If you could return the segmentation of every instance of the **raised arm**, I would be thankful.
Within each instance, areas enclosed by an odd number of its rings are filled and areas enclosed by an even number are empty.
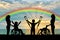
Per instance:
[[[38,23],[37,27],[38,27],[43,17],[41,15],[38,22],[35,23],[37,24]]]
[[[20,21],[18,25],[22,22]]]
[[[36,24],[41,22],[41,21],[43,17],[41,15],[38,22],[36,22]]]
[[[31,22],[27,20],[26,21],[31,24]]]
[[[13,20],[12,23],[14,24]]]
[[[51,25],[51,24],[47,25],[46,24],[46,28]]]
[[[37,23],[36,21],[36,24],[40,23],[41,21],[40,19]]]
[[[28,18],[25,16],[24,15],[25,20],[29,23],[30,23],[32,22],[28,21]]]
[[[30,27],[31,22],[29,22],[27,17],[25,15],[24,17]]]

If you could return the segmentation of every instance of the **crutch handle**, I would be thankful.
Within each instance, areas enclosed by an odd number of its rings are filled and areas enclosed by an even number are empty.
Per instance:
[[[43,18],[41,15],[40,18]]]
[[[24,16],[25,20],[27,20],[27,16]]]

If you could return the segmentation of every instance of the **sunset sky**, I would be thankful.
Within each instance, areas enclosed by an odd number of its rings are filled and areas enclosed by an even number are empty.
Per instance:
[[[25,8],[29,7],[32,8],[30,7],[35,8],[33,7],[37,8],[41,8],[52,11],[52,12],[56,12],[54,13],[60,16],[60,0],[52,0],[54,1],[50,0],[42,0],[44,1],[40,0],[0,0],[0,16],[1,16],[7,13],[8,12],[10,12],[14,10],[15,9],[21,8]],[[26,22],[24,18],[25,14],[26,15],[31,23],[32,19],[35,19],[36,23],[39,19],[39,16],[43,16],[42,20],[38,28],[39,28],[39,29],[44,27],[49,24],[50,24],[51,16],[49,16],[45,14],[40,14],[39,12],[35,13],[36,12],[32,13],[34,12],[28,13],[30,12],[23,13],[22,11],[22,14],[18,14],[11,16],[11,20],[15,22],[15,21],[19,21],[17,22],[22,21],[22,22],[19,26],[19,28],[24,29],[30,29],[30,28]],[[5,20],[1,21],[0,22],[0,29],[6,29],[6,24]],[[60,20],[56,20],[55,25],[56,29],[60,29]],[[48,28],[50,29],[50,25]],[[12,26],[11,28],[13,28]],[[38,19],[38,20],[37,21],[37,19]]]

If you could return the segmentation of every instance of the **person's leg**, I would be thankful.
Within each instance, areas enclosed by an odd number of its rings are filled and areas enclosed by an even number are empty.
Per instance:
[[[54,28],[51,28],[52,35],[54,35]]]
[[[33,35],[33,31],[31,31],[31,35]]]
[[[7,29],[7,35],[9,35],[10,29],[9,27],[8,29],[8,25],[6,29]]]
[[[10,29],[7,29],[7,35],[9,35]]]
[[[34,36],[35,34],[35,29],[34,31]]]
[[[54,28],[52,28],[52,35],[56,34],[54,32]]]
[[[33,31],[33,35],[35,35],[35,28]]]
[[[54,35],[54,31],[55,27],[56,26],[52,25],[51,26],[52,35]]]
[[[7,35],[9,35],[9,31],[7,27]]]

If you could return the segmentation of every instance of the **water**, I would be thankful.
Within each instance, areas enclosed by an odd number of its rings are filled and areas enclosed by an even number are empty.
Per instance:
[[[0,35],[4,35],[2,34],[6,35],[7,31],[6,29],[0,29]],[[30,34],[30,30],[29,29],[25,30],[27,29],[24,29],[22,30],[24,34]],[[9,34],[11,34],[11,29],[10,32]]]
[[[27,34],[26,35],[30,34],[30,30],[28,29],[22,29],[23,33]],[[6,34],[7,30],[5,29],[0,29],[0,35]],[[55,29],[55,34],[60,34],[60,29]],[[10,29],[10,33],[11,35],[11,31]]]

